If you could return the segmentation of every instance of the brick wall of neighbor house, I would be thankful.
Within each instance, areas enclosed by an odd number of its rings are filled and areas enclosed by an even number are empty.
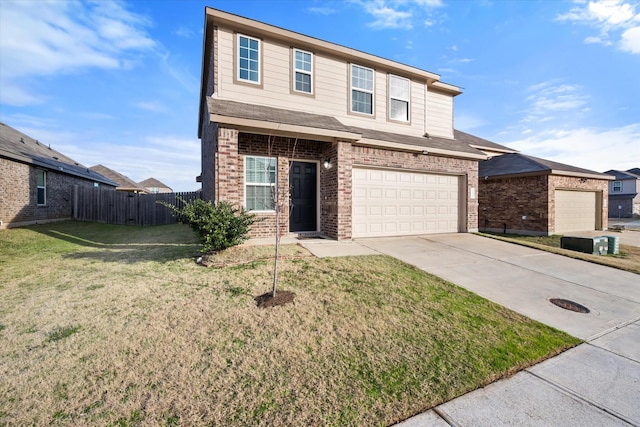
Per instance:
[[[94,182],[47,170],[46,187],[46,206],[37,206],[37,168],[32,166],[0,158],[0,202],[0,219],[3,227],[12,225],[16,226],[34,222],[45,222],[51,220],[69,219],[72,217],[73,189],[74,185],[93,187]]]
[[[478,198],[471,199],[471,188],[478,189],[478,161],[463,159],[397,151],[379,148],[375,148],[352,145],[351,150],[351,160],[348,165],[373,166],[384,167],[433,173],[454,174],[465,177],[467,185],[465,198],[467,202],[466,215],[465,231],[476,231],[478,227]],[[345,217],[350,226],[341,229],[340,238],[351,238],[351,168],[349,167],[342,177],[345,186],[341,190],[340,196],[344,195]]]
[[[601,192],[603,229],[607,228],[607,180],[588,179],[582,183],[581,178],[551,175],[539,176],[521,177],[500,179],[480,180],[479,185],[479,221],[481,230],[499,232],[503,231],[522,234],[541,235],[553,234],[555,221],[555,189],[589,190]]]
[[[554,195],[556,189],[564,189],[587,190],[595,191],[599,193],[599,197],[601,201],[601,209],[602,227],[598,227],[597,229],[607,230],[608,226],[608,180],[590,179],[584,179],[573,177],[551,175],[549,178],[549,200],[550,232],[554,232],[555,216],[555,200]]]
[[[548,201],[549,197],[547,176],[532,176],[512,178],[484,180],[479,180],[479,228],[484,231],[507,232],[526,234],[548,234],[549,206]]]

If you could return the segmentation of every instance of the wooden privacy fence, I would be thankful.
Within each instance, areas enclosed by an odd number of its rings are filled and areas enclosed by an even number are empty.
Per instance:
[[[166,193],[150,194],[139,194],[117,191],[111,189],[93,188],[74,186],[73,197],[73,218],[77,220],[98,222],[123,225],[161,225],[177,223],[170,209],[157,202],[165,202],[181,208],[184,204],[183,200],[188,202],[201,197],[199,192]]]

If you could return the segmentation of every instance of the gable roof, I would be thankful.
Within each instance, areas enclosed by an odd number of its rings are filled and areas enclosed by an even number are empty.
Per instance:
[[[43,143],[30,137],[23,133],[5,124],[0,122],[0,156],[18,162],[33,165],[38,167],[88,180],[115,187],[117,184],[101,174],[90,169],[58,151]]]
[[[614,176],[616,180],[635,179],[640,179],[640,174],[632,173],[633,169],[629,170],[630,171],[610,170],[603,173]],[[640,172],[640,170],[637,171]]]
[[[510,148],[467,133],[454,129],[454,137],[455,139],[465,143],[474,148],[481,149],[488,149],[492,151],[507,153],[514,153],[518,151]]]
[[[209,97],[207,100],[211,121],[219,123],[232,125],[242,132],[273,132],[302,138],[331,140],[338,138],[354,141],[360,144],[422,152],[426,151],[433,154],[470,158],[480,160],[485,159],[486,155],[463,141],[444,138],[411,136],[344,125],[335,117],[302,112],[225,100]]]
[[[633,169],[628,169],[627,172],[635,175],[639,177],[640,177],[640,168],[631,168]]]
[[[560,175],[609,180],[614,178],[609,175],[552,161],[522,154],[523,153],[510,153],[497,156],[479,163],[479,175],[480,179],[486,179],[499,177],[518,176],[555,175]]]
[[[171,189],[171,188],[160,181],[152,177],[149,178],[138,183],[140,186],[148,188],[152,187],[159,188],[166,188]]]
[[[126,191],[130,191],[147,192],[146,188],[144,188],[139,185],[134,181],[122,174],[103,165],[99,164],[88,168],[107,177],[111,180],[117,184],[116,190]]]

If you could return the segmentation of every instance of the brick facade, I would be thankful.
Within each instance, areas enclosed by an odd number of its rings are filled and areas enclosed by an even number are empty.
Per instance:
[[[461,207],[461,214],[464,218],[462,226],[463,231],[476,231],[478,227],[478,200],[472,196],[478,186],[478,161],[412,153],[354,145],[348,141],[327,142],[243,133],[235,129],[219,126],[214,143],[203,137],[203,178],[203,196],[209,200],[225,200],[240,206],[244,206],[244,156],[248,155],[277,157],[277,185],[283,201],[282,208],[284,215],[280,232],[284,234],[288,233],[288,216],[289,160],[314,162],[318,165],[319,193],[319,232],[328,237],[339,240],[350,239],[352,235],[352,165],[391,168],[460,176],[466,184],[465,204]],[[275,212],[261,212],[256,214],[261,220],[252,227],[251,237],[273,237],[275,230]],[[215,190],[207,190],[206,164],[215,167]],[[327,169],[321,166],[326,159],[332,166]],[[215,152],[215,156],[207,154],[205,160],[205,151]]]
[[[479,181],[479,228],[484,231],[502,232],[533,235],[550,235],[555,233],[555,190],[587,190],[599,192],[598,199],[602,200],[601,209],[602,224],[600,229],[607,229],[607,191],[608,181],[595,179],[584,180],[576,177],[549,175],[503,178],[496,178]]]
[[[37,168],[30,165],[9,160],[4,158],[0,158],[0,219],[2,228],[56,220],[70,219],[72,215],[73,203],[73,185],[92,187],[95,182],[49,170],[46,175],[46,206],[37,206]]]

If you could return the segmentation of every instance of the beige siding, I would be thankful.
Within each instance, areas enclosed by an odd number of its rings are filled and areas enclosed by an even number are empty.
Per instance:
[[[225,59],[219,63],[219,85],[216,94],[220,98],[255,104],[325,115],[334,116],[347,125],[363,127],[384,131],[404,133],[420,136],[425,132],[425,88],[421,82],[411,81],[411,124],[390,123],[387,119],[387,72],[383,70],[375,70],[375,83],[374,118],[349,113],[349,67],[347,61],[328,57],[322,54],[314,54],[314,96],[308,96],[291,93],[291,45],[262,40],[262,86],[234,82],[234,32],[226,29],[218,29],[218,41],[220,57]],[[434,128],[426,130],[435,135],[453,138],[452,123],[452,98],[436,94],[430,106],[433,111],[426,114],[429,125]],[[445,111],[437,111],[443,107]]]
[[[453,96],[434,91],[427,91],[427,110],[426,115],[427,131],[431,135],[449,138],[453,138]]]

